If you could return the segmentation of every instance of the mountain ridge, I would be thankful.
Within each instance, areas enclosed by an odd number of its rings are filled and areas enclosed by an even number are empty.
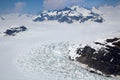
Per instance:
[[[78,6],[74,6],[70,7],[65,7],[65,8],[60,10],[56,10],[48,11],[46,10],[42,12],[34,19],[32,20],[35,22],[51,21],[55,21],[55,20],[61,23],[63,22],[70,23],[76,22],[83,23],[87,21],[91,21],[101,23],[103,23],[104,19],[103,20],[102,14],[97,14],[99,13],[94,12],[91,10],[86,9]],[[94,9],[95,11],[95,8]]]

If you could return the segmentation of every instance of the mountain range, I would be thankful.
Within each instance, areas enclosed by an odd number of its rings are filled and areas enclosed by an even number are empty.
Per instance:
[[[102,16],[103,15],[98,13],[94,10],[94,12],[91,8],[91,10],[87,9],[77,6],[74,6],[70,7],[65,7],[64,9],[58,10],[52,10],[50,11],[46,10],[42,12],[40,12],[38,16],[34,19],[32,20],[35,22],[51,21],[57,21],[61,23],[63,22],[70,23],[76,22],[83,23],[87,21],[91,21],[95,22],[102,23],[104,20]],[[95,9],[97,10],[98,9],[94,8]]]

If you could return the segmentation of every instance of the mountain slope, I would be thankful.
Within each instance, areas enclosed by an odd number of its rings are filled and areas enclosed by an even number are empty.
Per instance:
[[[11,27],[11,25],[22,25],[27,26],[28,30],[17,34],[16,36],[0,36],[0,75],[0,80],[120,80],[120,77],[116,78],[118,77],[113,78],[102,76],[91,73],[83,68],[82,68],[80,63],[77,64],[77,62],[71,61],[69,60],[68,53],[64,54],[64,50],[65,52],[68,50],[64,49],[69,47],[69,44],[68,47],[64,46],[68,44],[64,44],[64,42],[68,42],[75,44],[90,44],[90,47],[93,41],[99,39],[104,39],[115,36],[120,36],[117,32],[120,32],[120,24],[119,22],[120,20],[118,12],[120,10],[117,8],[113,7],[112,9],[110,8],[106,8],[110,10],[106,10],[104,7],[104,15],[105,22],[101,24],[92,22],[86,22],[81,24],[77,23],[70,24],[62,23],[62,24],[55,21],[34,22],[32,21],[32,17],[21,16],[9,14],[7,15],[2,15],[5,17],[5,21],[1,21],[0,24],[0,30],[1,34]],[[87,15],[87,11],[85,15],[83,16]],[[114,12],[115,13],[117,14],[115,16]],[[35,45],[36,46],[38,47],[36,49]],[[29,56],[24,56],[24,55],[28,55]],[[76,49],[78,48],[74,48],[72,49]],[[118,10],[117,12],[114,11]],[[59,43],[62,42],[63,42],[63,43]],[[22,58],[20,57],[23,56]]]
[[[51,21],[56,20],[61,23],[64,22],[68,23],[72,23],[76,21],[80,23],[86,22],[87,21],[91,21],[101,23],[105,20],[101,17],[101,14],[96,13],[91,10],[85,9],[86,8],[81,8],[78,6],[73,6],[71,7],[67,7],[63,9],[60,10],[46,11],[41,12],[39,16],[36,17],[33,21],[37,22],[38,21],[42,22],[43,21],[47,21],[45,20]]]

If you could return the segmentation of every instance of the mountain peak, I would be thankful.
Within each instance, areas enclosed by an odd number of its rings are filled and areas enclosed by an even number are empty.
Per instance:
[[[73,9],[71,10],[75,10],[81,8],[79,6],[75,5],[69,8]]]
[[[38,22],[37,21],[43,22],[41,21],[47,21],[45,20],[50,21],[55,21],[56,20],[61,23],[64,22],[68,23],[72,23],[76,21],[81,23],[82,22],[91,21],[101,23],[103,22],[103,19],[100,14],[96,13],[95,12],[81,7],[75,5],[71,7],[65,7],[65,8],[60,10],[46,11],[46,10],[40,13],[41,14],[32,21]]]
[[[91,11],[96,13],[99,14],[104,14],[102,12],[95,7],[92,7]]]

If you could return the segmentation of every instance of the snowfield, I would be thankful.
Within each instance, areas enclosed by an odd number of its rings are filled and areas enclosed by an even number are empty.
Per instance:
[[[32,75],[31,79],[32,78],[36,80],[40,80],[42,77],[42,80],[52,80],[50,79],[58,80],[62,80],[60,79],[65,80],[94,80],[98,79],[96,80],[116,80],[119,78],[110,78],[94,74],[93,74],[89,72],[83,68],[84,66],[81,67],[80,63],[70,61],[68,57],[69,46],[70,47],[71,47],[75,44],[71,44],[67,42],[60,42],[58,43],[44,44],[34,47],[28,52],[23,56],[21,56],[17,59],[17,63],[19,66],[21,70],[21,66],[22,68],[21,72],[22,71],[27,71],[25,72],[29,75]],[[35,77],[32,76],[35,75]]]
[[[103,18],[106,20],[102,23],[96,23],[92,22],[78,23],[76,22],[72,24],[63,23],[59,23],[55,21],[46,21],[39,23],[41,22],[33,22],[32,19],[37,16],[31,15],[29,16],[25,15],[13,14],[1,15],[6,19],[0,21],[0,80],[53,80],[104,80],[120,80],[119,76],[111,78],[112,77],[106,77],[91,73],[83,68],[80,63],[70,61],[68,56],[69,48],[75,45],[83,44],[87,44],[91,45],[94,41],[101,39],[103,39],[115,36],[120,37],[120,22],[119,24],[120,18],[119,19],[120,10],[120,6],[113,7],[109,6],[105,6],[100,8],[99,7],[99,11],[103,13]],[[9,28],[12,26],[16,26],[14,25],[20,26],[24,25],[23,26],[27,27],[28,30],[17,34],[16,36],[5,36],[4,32]]]

